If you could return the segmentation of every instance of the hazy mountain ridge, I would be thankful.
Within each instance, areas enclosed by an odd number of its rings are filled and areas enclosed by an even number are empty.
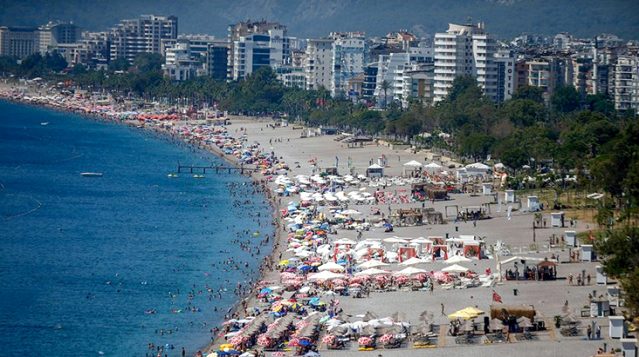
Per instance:
[[[302,37],[321,37],[332,31],[364,31],[373,36],[402,28],[430,34],[447,29],[447,22],[465,22],[471,17],[473,22],[485,21],[488,31],[500,37],[507,38],[524,32],[550,34],[565,31],[581,36],[593,36],[601,32],[614,33],[625,38],[639,38],[639,2],[623,0],[614,1],[582,0],[577,2],[568,0],[456,0],[407,0],[403,1],[387,0],[309,0],[305,1],[287,0],[183,0],[179,1],[167,0],[96,0],[88,3],[82,0],[28,0],[20,1],[0,0],[0,25],[37,25],[52,19],[72,20],[85,29],[97,31],[105,30],[114,25],[121,19],[135,17],[142,14],[178,15],[180,33],[207,33],[224,37],[228,24],[247,19],[267,19],[288,25],[291,35]]]

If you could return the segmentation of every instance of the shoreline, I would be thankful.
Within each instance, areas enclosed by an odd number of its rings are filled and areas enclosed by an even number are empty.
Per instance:
[[[17,99],[13,97],[6,96],[4,91],[0,91],[0,99],[10,103],[48,109],[62,113],[78,115],[84,119],[88,119],[105,123],[112,123],[116,125],[122,125],[140,130],[144,133],[152,134],[158,138],[167,142],[172,145],[182,144],[193,150],[202,150],[220,159],[230,165],[237,168],[241,166],[236,158],[226,154],[219,148],[214,145],[189,142],[169,131],[168,129],[156,126],[136,125],[130,120],[122,120],[109,116],[83,112],[73,108],[50,105],[43,103]],[[247,277],[253,281],[251,289],[243,295],[238,295],[235,302],[228,309],[229,318],[234,315],[245,312],[240,309],[245,301],[248,306],[255,298],[259,282],[263,280],[269,272],[274,272],[274,255],[281,251],[281,244],[282,234],[277,217],[279,211],[282,207],[263,176],[255,170],[252,174],[249,170],[247,174],[238,172],[237,174],[248,178],[263,194],[270,207],[270,215],[272,219],[273,235],[272,248],[270,252],[264,256],[259,266],[257,275]],[[208,353],[213,351],[213,347],[219,343],[220,336],[212,335],[211,341],[198,350]],[[0,83],[0,89],[4,86],[15,91],[16,86],[6,83]],[[221,328],[221,325],[212,324],[213,327]],[[255,118],[257,122],[266,120]]]

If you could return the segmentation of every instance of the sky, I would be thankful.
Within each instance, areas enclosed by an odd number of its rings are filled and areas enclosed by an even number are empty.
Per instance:
[[[229,24],[246,19],[278,21],[288,26],[289,35],[305,38],[315,38],[325,36],[332,31],[364,31],[371,36],[380,36],[403,28],[421,35],[445,31],[449,22],[483,21],[488,31],[500,38],[511,38],[521,33],[552,34],[566,31],[581,37],[591,37],[601,33],[614,33],[625,39],[639,39],[639,1],[633,0],[383,0],[134,0],[0,0],[0,24],[36,26],[51,20],[71,20],[86,30],[103,31],[116,24],[120,19],[136,17],[141,14],[172,15],[179,16],[179,33],[204,33],[224,37]]]

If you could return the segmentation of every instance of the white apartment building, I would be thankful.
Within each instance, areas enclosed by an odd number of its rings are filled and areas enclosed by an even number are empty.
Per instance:
[[[489,35],[485,33],[484,25],[481,23],[477,25],[462,25],[450,24],[447,33],[439,33],[435,34],[434,65],[434,99],[437,103],[445,98],[455,78],[459,76],[468,75],[475,77],[479,85],[487,96],[493,100],[497,100],[497,73],[494,61],[495,47],[495,40]]]
[[[432,62],[426,62],[428,63],[413,64],[405,68],[403,74],[403,86],[402,107],[407,108],[411,99],[411,98],[416,100],[425,105],[432,105],[433,95],[434,66]]]
[[[333,40],[327,39],[309,39],[307,43],[306,54],[303,65],[306,76],[306,90],[316,90],[323,87],[327,89],[331,88],[332,61],[333,55]]]
[[[612,90],[612,94],[614,98],[615,109],[624,111],[629,110],[633,110],[637,113],[639,113],[639,57],[635,56],[619,56],[614,67]]]
[[[147,15],[143,15],[136,19],[123,20],[114,28],[111,31],[110,35],[111,39],[110,56],[111,60],[121,58],[125,58],[132,63],[136,56],[141,53],[161,53],[161,41],[164,39],[177,39],[177,26],[178,22],[177,17],[173,16],[166,17],[162,16]]]
[[[349,32],[347,33],[331,33],[328,37],[334,40],[332,47],[332,67],[330,91],[333,97],[342,97],[348,95],[348,84],[349,80],[364,72],[364,65],[367,61],[367,44],[365,38],[365,34],[360,32]]]
[[[405,81],[405,72],[412,69],[414,65],[426,63],[432,63],[433,59],[432,54],[432,49],[425,47],[410,47],[407,52],[395,53],[379,56],[375,93],[378,102],[384,106],[393,101],[400,101],[403,105],[407,105],[408,101],[407,93],[410,91],[404,87],[408,84]],[[385,84],[389,87],[384,91]]]
[[[280,28],[269,29],[267,34],[253,34],[241,37],[235,41],[232,47],[233,53],[231,75],[231,80],[239,80],[244,78],[262,66],[269,66],[273,67],[284,64],[288,55],[288,40],[284,35],[284,29]]]

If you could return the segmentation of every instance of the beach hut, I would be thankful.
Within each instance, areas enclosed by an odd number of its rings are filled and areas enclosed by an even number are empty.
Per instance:
[[[593,245],[582,245],[581,247],[581,251],[580,258],[581,256],[581,261],[589,262],[594,261],[595,258],[593,250]]]
[[[527,196],[527,203],[528,211],[531,212],[536,212],[540,210],[540,208],[538,196],[532,195],[531,196]]]
[[[384,168],[381,166],[377,164],[373,164],[368,167],[366,171],[366,176],[370,178],[379,177],[383,177],[384,175]]]
[[[596,266],[596,284],[599,285],[607,285],[607,276],[604,271],[602,266]]]
[[[565,231],[564,233],[564,237],[565,241],[568,246],[576,247],[577,246],[576,235],[576,231]]]
[[[610,338],[619,339],[624,338],[626,330],[625,323],[625,318],[622,316],[609,316],[609,334]]]
[[[515,191],[511,189],[509,189],[505,191],[504,198],[504,202],[507,203],[514,203],[515,201]]]
[[[482,195],[492,195],[493,184],[489,182],[486,182],[482,183]]]
[[[564,227],[564,218],[565,214],[562,210],[561,212],[552,212],[551,215],[551,227]]]
[[[620,338],[622,356],[630,357],[637,356],[637,339],[635,338],[622,338],[621,340]]]

